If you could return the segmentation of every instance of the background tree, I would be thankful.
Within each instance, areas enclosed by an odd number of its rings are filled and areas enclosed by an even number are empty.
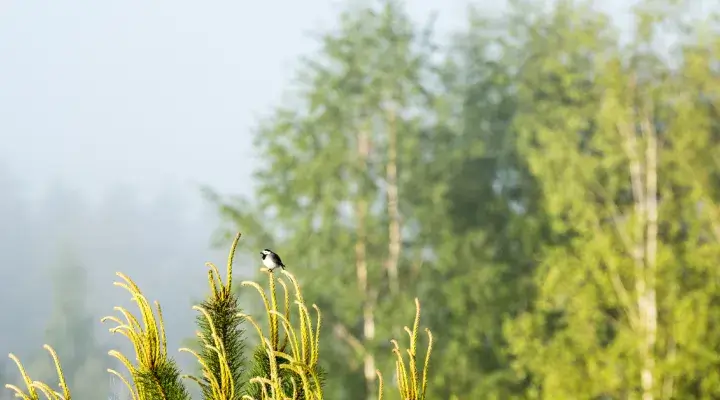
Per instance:
[[[517,0],[502,18],[491,17],[478,8],[445,47],[437,48],[430,36],[422,36],[397,3],[365,4],[340,15],[340,30],[323,36],[323,51],[309,60],[302,72],[296,102],[276,111],[259,130],[257,144],[267,161],[258,173],[257,201],[216,199],[230,224],[253,230],[255,252],[268,245],[287,258],[289,267],[313,271],[307,295],[331,312],[326,329],[340,339],[328,352],[325,368],[344,377],[343,386],[329,388],[333,396],[367,398],[372,393],[370,368],[386,362],[367,355],[383,348],[379,332],[398,332],[397,320],[405,320],[396,300],[416,293],[433,300],[424,305],[424,314],[438,337],[430,396],[439,398],[616,399],[714,398],[719,387],[717,371],[717,253],[720,249],[718,194],[718,43],[717,19],[693,16],[686,8],[691,2],[642,1],[637,7],[631,32],[621,31],[589,2],[558,1],[548,8],[544,2]],[[670,38],[678,44],[677,51],[668,52]],[[283,226],[282,231],[265,231],[266,226]]]
[[[695,279],[706,274],[706,263],[691,256],[719,250],[705,245],[709,232],[697,214],[698,202],[688,176],[695,173],[683,166],[688,175],[680,174],[679,160],[701,157],[707,151],[717,151],[716,140],[701,129],[686,130],[687,105],[695,102],[700,93],[684,83],[687,54],[679,54],[680,68],[654,50],[651,32],[658,30],[664,16],[642,11],[637,17],[639,35],[628,49],[620,46],[607,29],[606,18],[566,1],[533,28],[538,34],[530,38],[525,53],[533,55],[517,78],[523,112],[516,117],[517,142],[542,187],[547,211],[553,218],[552,237],[563,239],[545,247],[536,275],[539,296],[534,308],[508,325],[512,348],[523,368],[534,376],[531,395],[540,398],[629,398],[658,399],[714,396],[711,387],[700,383],[700,391],[678,392],[677,380],[704,380],[699,375],[679,373],[683,349],[678,344],[697,321],[685,311],[689,302],[700,315],[706,315],[715,285],[712,278],[699,285]],[[694,116],[707,122],[706,107],[699,106]],[[710,70],[711,65],[693,62],[693,68]],[[714,344],[702,351],[714,353]],[[716,168],[706,164],[702,169],[708,171]]]
[[[107,349],[99,343],[95,336],[100,320],[93,315],[86,302],[87,284],[86,272],[79,259],[70,246],[61,247],[57,263],[51,270],[53,292],[52,313],[47,323],[45,342],[55,348],[60,359],[69,386],[79,398],[107,398],[110,393],[110,377],[105,370],[110,367],[110,359],[107,355]],[[52,364],[48,359],[48,355],[45,353],[38,356],[37,369],[31,369],[43,380],[49,382],[56,380],[56,373]]]
[[[256,146],[264,155],[264,165],[256,175],[259,186],[257,201],[259,213],[249,213],[236,205],[228,204],[225,210],[238,226],[259,227],[259,222],[248,221],[256,215],[262,215],[262,226],[283,226],[282,231],[269,232],[256,247],[272,247],[287,260],[288,268],[305,270],[305,292],[323,309],[327,334],[339,339],[323,350],[329,354],[326,370],[344,376],[342,384],[328,387],[328,397],[374,398],[376,390],[375,368],[391,367],[389,343],[380,343],[377,338],[400,337],[402,326],[392,321],[408,319],[412,309],[398,309],[397,304],[410,304],[415,293],[411,259],[417,258],[411,243],[414,232],[413,221],[404,215],[406,191],[412,176],[404,168],[414,161],[421,131],[428,121],[422,107],[427,100],[419,78],[428,71],[425,65],[427,52],[421,33],[415,30],[403,9],[396,2],[382,2],[376,6],[351,7],[341,15],[339,31],[322,35],[322,52],[307,61],[301,72],[297,103],[277,110],[258,132]],[[274,243],[269,236],[280,238]]]
[[[276,250],[302,281],[305,299],[323,309],[321,366],[327,373],[327,398],[375,398],[375,368],[385,371],[387,388],[394,361],[386,337],[403,338],[402,323],[411,319],[411,297],[427,298],[422,315],[436,335],[428,398],[446,399],[711,399],[720,397],[720,274],[716,266],[720,255],[720,32],[718,14],[695,16],[688,7],[698,2],[651,0],[638,2],[631,32],[621,31],[589,2],[515,0],[503,18],[487,17],[478,9],[445,47],[437,47],[429,29],[420,30],[397,1],[355,3],[339,15],[338,29],[321,35],[321,51],[303,62],[293,100],[275,110],[256,133],[256,147],[265,162],[257,172],[257,192],[252,201],[211,195],[233,232],[251,232],[242,246],[255,261],[264,246]],[[47,339],[58,349],[71,384],[80,397],[96,398],[109,393],[99,357],[105,353],[95,340],[85,299],[85,272],[73,256],[66,256],[55,271],[54,308]],[[222,345],[204,348],[206,377],[221,375],[215,348],[229,350],[233,382],[243,386],[240,336],[220,334]],[[239,321],[229,277],[214,305],[204,302],[222,332],[234,332]],[[166,393],[185,396],[174,360],[167,357],[143,371],[144,377],[166,368]],[[266,375],[270,364],[263,361],[250,368]],[[151,340],[156,351],[140,355],[164,353],[159,340]],[[209,339],[210,326],[200,319],[200,328]],[[257,302],[242,307],[257,315]],[[273,347],[279,344],[279,335],[272,333]]]

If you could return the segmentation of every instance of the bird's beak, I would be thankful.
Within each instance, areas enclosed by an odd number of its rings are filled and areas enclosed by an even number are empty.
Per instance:
[[[258,253],[261,255],[263,255],[263,252]]]

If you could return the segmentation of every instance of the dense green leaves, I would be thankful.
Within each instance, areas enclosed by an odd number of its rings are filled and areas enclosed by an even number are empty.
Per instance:
[[[228,261],[228,280],[219,293],[211,272],[212,296],[202,303],[197,321],[204,347],[197,351],[205,374],[199,379],[205,399],[260,394],[259,377],[287,378],[270,384],[289,394],[302,369],[273,368],[306,365],[325,398],[374,399],[377,395],[376,368],[385,373],[387,388],[397,357],[387,339],[403,337],[403,323],[413,315],[410,298],[423,297],[423,315],[435,337],[426,397],[434,399],[720,399],[720,20],[717,14],[691,16],[689,0],[640,0],[631,32],[621,30],[588,2],[515,0],[503,18],[486,18],[479,8],[470,13],[469,24],[440,47],[428,28],[419,30],[398,1],[356,3],[340,14],[338,29],[321,36],[321,51],[304,61],[293,102],[279,107],[257,129],[255,145],[263,163],[256,172],[257,190],[252,199],[227,199],[207,191],[232,229],[249,233],[243,245],[255,258],[260,248],[274,248],[302,283],[304,294],[296,298],[302,311],[316,304],[322,311],[322,324],[312,325],[308,313],[296,321],[304,335],[293,335],[295,365],[279,341],[275,296],[266,316],[251,320],[270,326],[270,353],[262,345],[251,355],[244,343],[240,306],[248,293],[231,285],[233,256]],[[91,323],[84,305],[84,271],[71,259],[55,274],[56,292],[47,340],[58,348],[68,380],[80,398],[100,398],[107,392]],[[150,343],[136,348],[138,356],[159,362],[134,373],[134,382],[146,398],[188,399],[175,362],[165,354],[163,328],[147,328],[149,333],[129,335],[133,343]],[[153,312],[136,289],[144,320]],[[122,329],[143,331],[130,317]],[[397,391],[386,390],[384,398],[397,399]],[[416,359],[414,338],[409,348],[410,359]]]
[[[467,29],[459,30],[450,43],[439,48],[417,30],[394,1],[358,6],[341,15],[338,31],[325,35],[321,53],[311,57],[299,77],[302,87],[295,103],[280,109],[262,125],[255,142],[266,161],[257,174],[257,197],[239,204],[217,198],[229,220],[240,226],[277,227],[278,231],[262,231],[253,247],[273,246],[308,279],[308,296],[328,312],[327,336],[335,335],[322,360],[338,381],[330,380],[329,396],[372,398],[365,384],[368,352],[376,355],[388,346],[377,339],[400,331],[396,322],[408,313],[396,305],[417,293],[427,300],[423,311],[437,336],[435,366],[429,389],[431,398],[625,399],[714,398],[720,394],[718,335],[717,262],[720,251],[720,121],[718,112],[720,45],[717,19],[691,16],[686,9],[690,2],[642,1],[637,8],[633,32],[618,30],[611,18],[583,2],[559,1],[547,8],[542,2],[514,1],[504,18],[484,18],[481,10],[474,10]],[[402,241],[397,263],[400,291],[393,291],[393,221],[400,221]],[[381,369],[390,361],[381,357],[374,360]],[[367,283],[363,283],[361,265],[367,265]],[[400,219],[391,207],[396,194]],[[668,52],[669,39],[679,45]]]
[[[225,207],[238,224],[261,225],[253,219],[253,214],[262,218],[263,225],[282,228],[274,233],[276,238],[285,238],[276,244],[258,241],[255,248],[272,247],[286,259],[288,268],[299,271],[305,289],[322,310],[327,319],[325,335],[334,339],[325,348],[324,368],[338,378],[330,381],[327,396],[365,398],[376,390],[375,367],[392,367],[390,347],[376,339],[398,336],[402,329],[391,321],[411,314],[412,310],[398,309],[397,304],[410,304],[414,293],[411,261],[418,263],[417,254],[405,255],[408,250],[397,237],[395,247],[387,245],[403,227],[413,228],[414,218],[404,218],[410,202],[405,195],[414,184],[405,167],[418,161],[421,137],[427,133],[430,119],[421,112],[428,100],[419,77],[428,73],[426,45],[421,32],[416,32],[399,4],[388,2],[377,8],[355,8],[343,13],[339,30],[323,37],[323,53],[307,62],[300,75],[302,86],[297,104],[279,110],[260,128],[256,145],[265,162],[256,175],[260,183],[256,199],[260,212],[256,214],[236,207]],[[366,378],[356,381],[351,378],[359,373]]]
[[[210,297],[201,302],[200,307],[207,312],[213,324],[212,328],[206,316],[201,313],[196,318],[196,323],[202,336],[208,338],[213,337],[213,330],[224,346],[227,365],[231,372],[232,384],[236,394],[234,400],[241,398],[246,382],[246,349],[244,336],[245,332],[242,326],[243,318],[239,315],[240,309],[238,305],[238,300],[235,294],[231,293],[226,296]],[[217,382],[222,381],[221,361],[218,356],[216,350],[201,345],[198,353],[205,364]],[[202,377],[201,386],[204,399],[213,399],[213,391],[211,383],[208,377]]]

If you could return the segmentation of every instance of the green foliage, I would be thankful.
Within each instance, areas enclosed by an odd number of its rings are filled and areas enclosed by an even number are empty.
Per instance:
[[[413,190],[407,166],[423,161],[418,159],[421,141],[431,123],[418,109],[430,101],[430,93],[418,78],[429,73],[431,68],[432,47],[426,32],[416,29],[400,2],[382,1],[369,8],[363,4],[348,8],[339,17],[338,30],[321,35],[321,53],[305,62],[297,75],[301,87],[293,103],[279,108],[260,126],[255,145],[266,161],[256,173],[259,189],[253,203],[211,195],[234,227],[282,227],[282,232],[265,232],[252,238],[252,246],[279,248],[282,254],[293,254],[293,266],[313,271],[303,276],[303,289],[323,311],[325,320],[322,336],[334,338],[324,348],[323,368],[338,378],[327,382],[326,395],[335,398],[372,398],[376,389],[374,369],[394,365],[391,353],[384,351],[388,344],[384,339],[402,331],[399,322],[408,317],[408,311],[396,304],[410,303],[415,296],[416,268],[422,261],[423,242],[416,239],[415,219],[403,194]],[[410,230],[413,237],[403,242],[402,230]]]
[[[436,45],[429,29],[417,29],[398,1],[356,3],[340,14],[336,30],[321,35],[320,52],[303,61],[293,102],[277,108],[258,128],[255,144],[264,161],[255,174],[258,188],[251,198],[226,198],[207,190],[233,234],[239,226],[253,230],[249,248],[276,248],[288,261],[288,271],[263,272],[267,287],[251,281],[231,288],[232,248],[226,284],[211,264],[209,296],[198,307],[200,382],[205,399],[475,399],[710,399],[720,397],[720,274],[716,264],[720,256],[720,35],[717,14],[694,17],[687,12],[690,1],[642,0],[636,6],[630,32],[620,30],[589,2],[513,0],[501,18],[474,8],[467,24],[443,46]],[[166,376],[163,391],[178,382],[177,371],[161,345],[155,319],[143,329],[127,321],[140,346],[136,353],[156,360],[131,366]],[[419,304],[407,350],[384,338],[402,336],[402,323],[413,314],[400,305],[424,297],[423,319],[442,340],[429,343],[424,364],[418,348]],[[252,317],[239,311],[239,303],[258,292],[263,304]],[[397,391],[388,391],[379,369],[395,369]],[[251,323],[258,336],[243,337],[243,322]],[[153,312],[137,291],[142,314]],[[433,355],[432,374],[427,373],[430,349]]]
[[[64,374],[57,354],[53,348],[47,344],[42,346],[51,354],[59,381],[59,385],[61,392],[57,392],[48,385],[43,382],[32,380],[27,373],[25,369],[17,357],[11,353],[9,356],[16,364],[20,372],[23,381],[26,387],[27,392],[12,384],[6,384],[5,387],[15,392],[16,397],[26,400],[40,400],[38,391],[45,395],[48,400],[71,400],[70,392],[66,383]]]
[[[523,0],[510,2],[507,14],[497,17],[475,8],[468,24],[440,49],[419,32],[396,1],[366,2],[341,14],[337,30],[322,35],[320,52],[311,56],[298,74],[302,85],[292,104],[280,106],[261,126],[255,140],[266,161],[256,170],[257,190],[249,200],[213,197],[230,226],[282,226],[283,231],[266,234],[281,254],[298,254],[295,268],[313,273],[304,290],[324,310],[324,334],[338,338],[324,347],[323,366],[344,378],[327,384],[326,392],[336,398],[370,398],[368,365],[392,365],[379,338],[397,335],[404,312],[393,306],[416,295],[433,300],[423,308],[429,325],[444,339],[435,345],[435,366],[428,398],[622,399],[716,398],[720,393],[718,276],[717,263],[720,247],[720,116],[718,112],[720,43],[717,14],[690,15],[691,1],[639,1],[629,31],[614,26],[612,18],[585,1],[546,2]],[[402,278],[397,291],[393,291],[393,265]],[[392,235],[401,220],[400,240]]]
[[[103,321],[113,321],[118,325],[109,331],[119,333],[127,337],[133,345],[136,355],[137,364],[133,365],[126,356],[114,349],[108,353],[120,360],[130,373],[135,385],[134,389],[128,385],[128,389],[133,393],[133,399],[139,400],[172,399],[184,400],[189,399],[189,395],[181,380],[181,375],[175,361],[168,356],[166,337],[162,317],[162,313],[159,303],[155,302],[157,318],[149,302],[134,282],[122,273],[116,273],[125,281],[113,283],[127,290],[138,305],[143,326],[141,326],[137,318],[122,307],[115,307],[125,318],[124,322],[118,318],[111,316],[103,318]],[[109,371],[119,376],[127,385],[128,381],[114,370]]]
[[[679,166],[718,151],[717,138],[706,140],[713,128],[692,126],[685,114],[693,108],[693,120],[706,120],[704,102],[683,71],[690,66],[682,62],[677,72],[644,47],[645,38],[638,38],[629,51],[618,48],[604,16],[567,3],[533,25],[533,31],[555,31],[557,36],[529,36],[527,46],[536,50],[523,72],[514,77],[520,96],[521,111],[515,115],[516,143],[542,188],[544,208],[552,222],[550,235],[555,241],[544,244],[534,276],[539,295],[533,307],[506,324],[506,333],[519,370],[532,377],[531,397],[573,400],[579,396],[621,398],[644,397],[669,398],[677,389],[678,380],[705,381],[709,378],[681,366],[697,363],[683,356],[678,343],[688,337],[677,328],[692,323],[693,316],[678,317],[691,297],[695,300],[695,313],[707,314],[715,283],[698,284],[697,276],[706,276],[709,265],[691,255],[700,253],[713,254],[720,249],[716,240],[706,242],[712,233],[706,217],[697,213],[699,202],[717,203],[713,196],[698,196],[699,186],[691,176],[718,173],[709,165]],[[679,397],[714,396],[714,390],[707,386],[697,393],[694,389]],[[693,49],[684,55],[693,59]]]
[[[284,290],[284,313],[279,312],[276,290],[276,279],[273,272],[263,269],[269,277],[269,300],[260,286],[254,282],[243,282],[243,286],[254,287],[259,293],[266,308],[268,323],[268,333],[266,338],[261,328],[251,317],[245,316],[255,327],[261,339],[261,343],[254,353],[254,366],[252,372],[254,383],[250,385],[248,393],[251,398],[266,398],[270,392],[273,398],[284,397],[301,400],[322,399],[324,374],[318,364],[319,360],[320,331],[321,323],[319,307],[312,305],[317,313],[317,321],[314,325],[301,293],[299,284],[292,274],[284,270],[281,271],[291,282],[295,292],[296,317],[300,327],[295,327],[291,324],[292,318],[290,299],[287,283],[280,278],[276,278]]]
[[[169,359],[159,363],[151,370],[145,370],[135,371],[133,378],[138,394],[138,399],[190,399],[186,387],[181,383],[180,376],[180,372],[174,360]]]
[[[317,317],[314,324],[303,298],[299,283],[291,273],[281,271],[292,284],[297,313],[292,317],[288,284],[281,278],[276,278],[272,272],[262,269],[269,277],[269,301],[263,289],[256,282],[246,281],[241,285],[255,288],[261,296],[268,316],[269,328],[266,334],[250,315],[240,313],[232,291],[232,265],[240,234],[233,241],[227,265],[227,282],[223,282],[216,266],[208,262],[210,293],[202,305],[193,307],[203,315],[196,320],[203,348],[199,353],[186,348],[180,349],[194,354],[202,368],[202,378],[185,376],[201,385],[204,399],[213,400],[255,399],[260,400],[322,400],[325,374],[319,366],[321,321],[319,308],[313,304]],[[111,368],[107,370],[121,379],[129,390],[133,400],[190,400],[175,360],[167,355],[166,337],[160,305],[155,301],[156,313],[137,285],[128,277],[121,273],[116,273],[123,281],[114,284],[127,290],[140,309],[139,319],[122,307],[114,307],[126,320],[111,315],[102,319],[118,324],[109,331],[125,335],[133,345],[137,362],[133,364],[126,355],[112,349],[109,354],[119,360],[130,373],[130,380]],[[16,363],[26,387],[26,392],[11,383],[5,386],[25,400],[39,400],[40,392],[50,400],[70,400],[71,396],[59,358],[51,346],[44,345],[52,356],[59,379],[60,392],[43,382],[32,380],[19,360],[11,353],[10,358]],[[412,332],[408,331],[411,338],[410,363],[407,369],[397,347],[400,392],[408,394],[408,399],[420,399],[425,390],[429,350],[425,363],[422,386],[418,386],[415,365],[415,346],[419,317],[419,304],[416,299],[417,310],[416,321]],[[246,375],[243,332],[241,325],[245,321],[250,322],[258,332],[262,344],[256,349],[251,375]],[[276,280],[284,289],[284,313],[279,312],[276,289]],[[290,323],[294,318],[298,321],[296,326]]]
[[[200,380],[195,379],[201,386],[204,399],[224,399],[231,400],[240,399],[244,386],[243,375],[246,369],[244,355],[245,345],[243,337],[244,331],[241,327],[243,319],[239,312],[238,299],[232,291],[232,266],[236,248],[240,238],[239,233],[233,242],[227,264],[227,283],[223,283],[217,267],[209,262],[208,280],[211,291],[211,295],[199,305],[194,308],[202,313],[196,319],[196,323],[200,329],[198,335],[202,348],[198,354],[187,348],[181,350],[193,353],[201,364],[203,376]]]
[[[396,366],[396,374],[398,378],[398,385],[401,398],[409,400],[425,400],[427,389],[429,363],[433,342],[432,334],[429,329],[425,329],[428,336],[428,342],[426,355],[422,370],[422,376],[419,375],[417,359],[417,350],[418,332],[420,316],[420,304],[417,298],[415,299],[416,309],[416,313],[412,331],[407,326],[403,328],[409,336],[410,346],[406,351],[408,355],[407,365],[397,340],[392,339],[393,346],[393,353],[397,357]],[[378,399],[381,400],[383,391],[383,382],[381,374],[378,371],[378,376],[380,380]]]

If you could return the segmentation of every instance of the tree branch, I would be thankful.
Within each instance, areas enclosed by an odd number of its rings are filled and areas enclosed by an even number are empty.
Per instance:
[[[388,106],[386,110],[386,114],[388,125],[388,158],[386,168],[387,190],[387,203],[389,222],[388,228],[389,232],[388,255],[386,262],[386,267],[390,283],[390,292],[394,295],[399,292],[398,270],[398,266],[401,249],[401,231],[399,209],[399,198],[397,178],[397,131],[395,110],[393,106]]]
[[[353,350],[359,357],[363,357],[366,353],[365,347],[359,339],[350,332],[343,324],[338,322],[333,327],[333,332],[337,338],[342,340],[346,342]]]

